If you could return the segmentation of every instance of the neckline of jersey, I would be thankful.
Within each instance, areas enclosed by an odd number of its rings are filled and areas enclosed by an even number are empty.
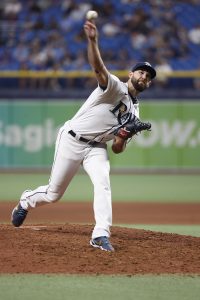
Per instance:
[[[138,99],[135,97],[133,97],[128,91],[128,94],[131,99],[133,103],[133,104],[137,104],[138,103]]]
[[[138,97],[133,97],[129,92],[129,90],[128,93],[128,94],[131,99],[133,104],[137,104],[139,102],[137,98]],[[128,90],[128,85],[128,84],[126,81],[125,85],[126,84]]]

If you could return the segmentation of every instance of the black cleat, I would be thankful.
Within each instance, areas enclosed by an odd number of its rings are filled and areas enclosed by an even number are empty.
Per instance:
[[[102,250],[106,251],[113,252],[115,251],[108,238],[109,237],[103,236],[99,237],[96,237],[98,238],[92,239],[90,241],[90,245],[96,248],[100,248]]]
[[[28,211],[22,208],[20,204],[20,203],[13,209],[11,218],[12,224],[16,227],[18,227],[22,225],[27,215]]]

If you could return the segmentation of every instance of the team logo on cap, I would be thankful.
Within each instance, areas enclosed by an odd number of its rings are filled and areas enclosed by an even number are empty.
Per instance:
[[[151,64],[148,62],[144,62],[144,64],[151,67]]]

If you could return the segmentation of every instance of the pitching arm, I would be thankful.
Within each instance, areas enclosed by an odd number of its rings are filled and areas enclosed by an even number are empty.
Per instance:
[[[87,48],[88,54],[88,59],[90,64],[101,87],[106,88],[108,84],[108,71],[104,64],[104,63],[101,56],[98,44],[98,32],[94,22],[90,21],[86,21],[84,25],[84,29],[88,42],[88,50]]]

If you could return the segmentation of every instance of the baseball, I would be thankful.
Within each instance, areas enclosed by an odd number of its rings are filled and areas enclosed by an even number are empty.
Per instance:
[[[97,12],[93,10],[89,10],[86,15],[86,19],[89,20],[96,19],[98,17],[98,13]]]

